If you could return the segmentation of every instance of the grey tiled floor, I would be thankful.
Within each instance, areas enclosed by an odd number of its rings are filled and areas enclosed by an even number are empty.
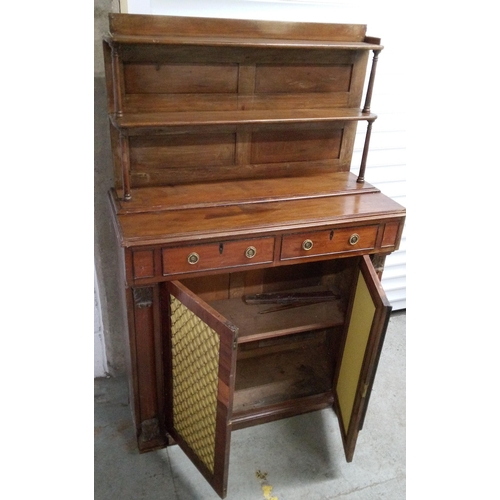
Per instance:
[[[405,498],[405,340],[406,316],[404,311],[392,314],[363,430],[360,432],[353,461],[346,464],[335,413],[329,409],[232,432],[228,493],[227,500],[324,500],[331,499],[354,500],[399,500]],[[128,401],[126,380],[121,378],[95,379],[95,500],[215,500],[219,498],[196,469],[177,446],[140,455],[136,447]]]

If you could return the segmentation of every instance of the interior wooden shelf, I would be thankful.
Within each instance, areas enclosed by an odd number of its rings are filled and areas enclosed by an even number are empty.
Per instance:
[[[311,331],[342,325],[344,321],[345,302],[340,299],[270,312],[265,312],[274,306],[271,304],[248,305],[240,297],[235,299],[212,301],[210,305],[238,327],[238,344],[274,338],[282,336]],[[317,287],[313,289],[308,287],[306,291],[315,291],[326,290],[326,287]]]
[[[358,108],[319,108],[317,109],[237,110],[211,111],[154,112],[148,113],[125,113],[121,116],[110,115],[110,117],[115,127],[123,129],[146,128],[156,128],[178,126],[196,126],[237,125],[295,123],[301,123],[327,121],[352,121],[375,120],[377,115],[370,113],[364,113]]]
[[[335,197],[358,193],[369,193],[380,192],[377,188],[366,182],[362,183],[356,182],[357,176],[350,172],[331,172],[297,177],[282,177],[255,179],[244,179],[206,183],[201,183],[167,186],[134,188],[132,200],[123,201],[123,190],[114,191],[113,201],[118,214],[123,214],[169,211],[235,205],[325,197]]]
[[[265,407],[280,405],[293,400],[331,392],[332,382],[332,361],[328,354],[328,336],[326,331],[308,338],[301,343],[293,343],[286,349],[276,352],[268,352],[250,357],[238,357],[233,411],[235,414],[260,410]]]

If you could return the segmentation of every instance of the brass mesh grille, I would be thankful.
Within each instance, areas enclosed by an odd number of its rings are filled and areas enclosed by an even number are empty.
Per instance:
[[[220,345],[219,335],[171,294],[172,373],[173,385],[173,411],[174,427],[188,445],[213,474],[214,471],[215,433],[217,406],[218,374],[218,364]]]

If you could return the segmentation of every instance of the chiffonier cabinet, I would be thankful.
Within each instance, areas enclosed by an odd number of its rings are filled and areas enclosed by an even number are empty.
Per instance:
[[[130,394],[139,450],[145,453],[177,442],[221,497],[226,496],[231,431],[328,407],[337,414],[347,461],[352,461],[358,433],[362,426],[391,309],[380,283],[385,256],[398,248],[405,218],[405,209],[364,180],[372,126],[377,118],[370,105],[379,53],[383,50],[380,39],[366,36],[365,25],[280,22],[110,14],[110,31],[104,40],[109,120],[116,186],[108,194],[118,242],[127,314]],[[357,126],[364,132],[363,152],[355,175],[350,169]]]

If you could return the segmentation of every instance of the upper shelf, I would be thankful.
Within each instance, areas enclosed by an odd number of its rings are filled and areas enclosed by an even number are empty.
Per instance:
[[[104,38],[108,43],[127,44],[133,44],[176,45],[199,46],[224,47],[270,48],[285,48],[318,49],[359,50],[382,50],[383,46],[378,43],[370,43],[369,39],[362,42],[348,42],[321,40],[302,40],[280,39],[263,38],[255,39],[250,38],[230,37],[188,36],[139,36],[117,35],[109,35]]]
[[[305,173],[344,172],[350,169],[357,121],[368,122],[357,184],[363,183],[372,124],[378,116],[371,112],[371,100],[378,57],[381,49],[380,39],[366,36],[366,25],[266,21],[117,14],[110,17],[110,33],[103,45],[108,96],[108,113],[111,123],[111,140],[114,148],[115,184],[128,202],[132,199],[132,189],[149,186],[181,185],[192,182],[223,181],[245,178],[299,176]],[[371,65],[367,86],[365,80],[370,59]]]
[[[380,39],[366,36],[366,25],[358,24],[295,22],[283,22],[256,20],[188,17],[178,16],[160,16],[125,14],[110,14],[110,34],[106,39],[107,43],[130,44],[188,45],[229,47],[233,46],[255,48],[263,47],[286,48],[361,50],[381,50]]]
[[[326,109],[308,109],[258,110],[243,110],[184,112],[138,113],[127,113],[122,116],[111,115],[112,123],[118,128],[124,129],[181,126],[225,125],[299,123],[327,121],[374,121],[378,116],[372,113],[365,113],[358,109],[336,108]]]

